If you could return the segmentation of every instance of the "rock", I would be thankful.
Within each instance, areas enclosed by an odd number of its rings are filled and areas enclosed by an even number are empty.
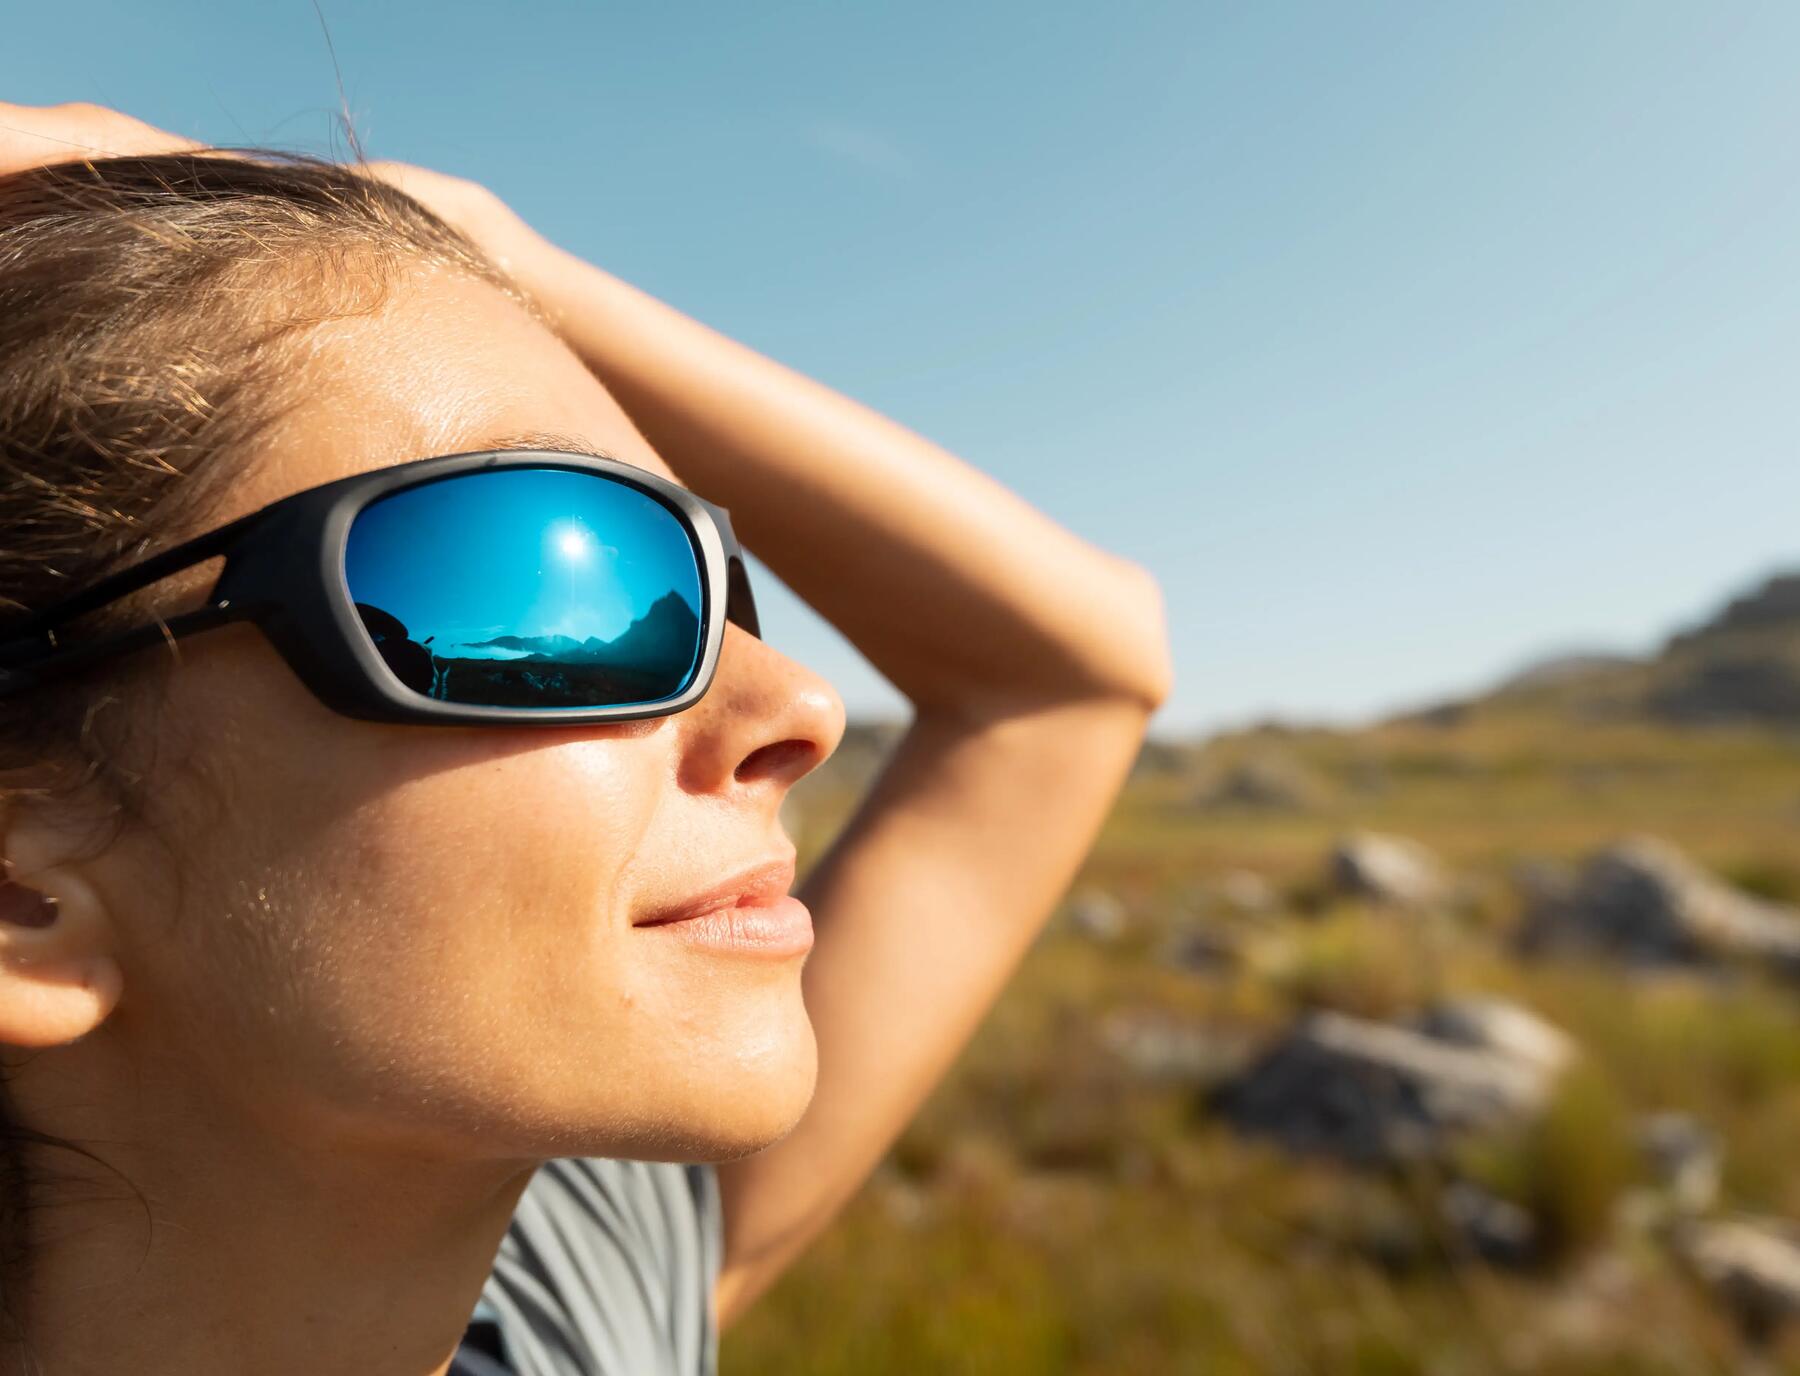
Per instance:
[[[1343,895],[1399,907],[1416,908],[1429,907],[1450,897],[1450,882],[1437,858],[1421,844],[1406,838],[1359,832],[1340,840],[1328,862],[1330,886]]]
[[[1675,1232],[1675,1252],[1723,1300],[1749,1335],[1759,1339],[1769,1337],[1775,1329],[1800,1317],[1800,1228],[1788,1222],[1747,1217],[1687,1223]]]
[[[1263,916],[1278,910],[1281,905],[1280,896],[1272,884],[1260,874],[1249,870],[1234,870],[1220,877],[1215,887],[1218,900],[1227,908],[1246,915]]]
[[[1231,764],[1202,784],[1195,798],[1196,805],[1208,809],[1238,807],[1275,811],[1305,811],[1320,803],[1323,790],[1314,776],[1290,756],[1282,753],[1265,752]]]
[[[1718,1136],[1696,1119],[1683,1113],[1669,1112],[1649,1116],[1639,1126],[1638,1141],[1667,1200],[1677,1214],[1699,1215],[1713,1208],[1719,1196],[1723,1159]]]
[[[1522,1267],[1531,1265],[1539,1255],[1539,1239],[1537,1226],[1529,1211],[1514,1203],[1498,1197],[1467,1181],[1455,1181],[1444,1190],[1440,1204],[1446,1222],[1474,1255],[1496,1266]]]
[[[1706,873],[1666,842],[1646,837],[1627,840],[1594,854],[1571,885],[1542,884],[1531,903],[1519,940],[1526,951],[1576,951],[1608,955],[1643,965],[1704,963],[1726,958],[1754,958],[1800,975],[1800,911],[1741,893]]]
[[[1495,998],[1471,998],[1440,1003],[1421,1015],[1413,1024],[1428,1036],[1455,1045],[1490,1051],[1535,1065],[1552,1074],[1562,1071],[1574,1058],[1577,1046],[1566,1034],[1538,1016],[1514,1004]]]
[[[934,1212],[934,1200],[930,1190],[884,1163],[873,1173],[869,1183],[871,1192],[891,1222],[906,1230],[915,1229],[929,1222]]]
[[[1439,1158],[1460,1135],[1529,1121],[1546,1105],[1557,1074],[1543,1059],[1443,1040],[1415,1027],[1373,1022],[1327,1012],[1308,1016],[1215,1097],[1215,1106],[1242,1131],[1274,1138],[1294,1151],[1324,1154],[1371,1165]]]
[[[1216,1085],[1242,1068],[1248,1056],[1243,1039],[1164,1014],[1133,1010],[1118,1010],[1103,1019],[1098,1030],[1102,1045],[1140,1080],[1201,1088]]]
[[[1127,910],[1118,899],[1104,890],[1089,888],[1078,892],[1069,898],[1066,908],[1068,919],[1077,931],[1094,940],[1104,942],[1116,941],[1125,934],[1129,924]]]
[[[1198,974],[1215,974],[1238,968],[1244,960],[1243,943],[1240,934],[1217,923],[1206,923],[1173,933],[1158,951],[1158,959],[1165,966]]]

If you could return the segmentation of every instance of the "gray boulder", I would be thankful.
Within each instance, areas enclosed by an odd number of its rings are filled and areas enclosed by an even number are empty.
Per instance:
[[[1340,840],[1327,862],[1330,887],[1339,894],[1403,908],[1426,908],[1445,901],[1452,893],[1451,882],[1440,862],[1426,847],[1408,838],[1370,833],[1355,833]]]
[[[1241,869],[1228,872],[1220,877],[1214,886],[1218,902],[1226,909],[1249,916],[1263,916],[1279,910],[1282,898],[1273,885],[1263,876],[1254,871]]]
[[[1530,1212],[1519,1205],[1499,1197],[1468,1181],[1453,1181],[1440,1196],[1440,1209],[1454,1236],[1476,1256],[1498,1267],[1525,1267],[1539,1258],[1540,1240],[1538,1227]]]
[[[1093,940],[1101,942],[1115,942],[1126,933],[1129,925],[1129,915],[1123,903],[1109,892],[1095,888],[1086,888],[1070,896],[1065,907],[1067,918],[1076,931]]]
[[[1492,1008],[1484,1015],[1451,1012],[1410,1025],[1373,1022],[1328,1012],[1309,1015],[1215,1097],[1215,1105],[1240,1131],[1273,1138],[1293,1151],[1328,1155],[1363,1164],[1376,1165],[1440,1158],[1459,1136],[1529,1121],[1545,1107],[1562,1064],[1574,1051],[1559,1034],[1523,1010],[1510,1010],[1503,1018]],[[1423,1029],[1433,1026],[1509,1026],[1496,1045],[1446,1039]],[[1519,1054],[1518,1045],[1531,1045],[1530,1054]]]
[[[1538,882],[1521,934],[1521,943],[1528,951],[1572,951],[1610,955],[1635,964],[1695,964],[1727,958],[1752,958],[1800,975],[1800,911],[1739,892],[1707,873],[1666,842],[1645,837],[1623,841],[1592,856],[1572,883],[1560,886]]]
[[[1496,998],[1469,998],[1437,1004],[1414,1021],[1417,1029],[1440,1041],[1454,1045],[1489,1051],[1511,1059],[1535,1065],[1551,1074],[1560,1073],[1574,1058],[1577,1046],[1566,1034],[1541,1018],[1515,1004]]]
[[[1675,1111],[1651,1115],[1638,1125],[1638,1143],[1648,1161],[1661,1192],[1672,1212],[1693,1217],[1712,1209],[1719,1197],[1723,1165],[1722,1147],[1716,1134],[1692,1116]]]
[[[1237,969],[1244,963],[1246,945],[1241,928],[1215,922],[1193,925],[1172,933],[1158,949],[1157,958],[1165,967],[1203,975],[1217,975]]]
[[[1297,760],[1285,753],[1266,752],[1243,759],[1210,773],[1202,782],[1195,796],[1195,804],[1204,809],[1250,809],[1279,812],[1307,811],[1322,802],[1324,789],[1317,777]]]
[[[1725,1303],[1748,1333],[1760,1339],[1800,1317],[1800,1227],[1784,1221],[1742,1217],[1686,1223],[1674,1234],[1675,1252]]]
[[[1214,1086],[1242,1068],[1247,1057],[1245,1043],[1239,1036],[1152,1011],[1123,1009],[1111,1013],[1098,1025],[1101,1044],[1140,1081],[1198,1087]]]

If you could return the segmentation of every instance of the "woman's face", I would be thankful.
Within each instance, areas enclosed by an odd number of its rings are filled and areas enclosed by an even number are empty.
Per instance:
[[[118,934],[125,989],[109,1034],[129,1038],[194,1112],[297,1138],[496,1159],[575,1154],[718,1161],[766,1146],[793,1127],[813,1092],[817,1053],[801,993],[801,958],[718,954],[634,921],[792,848],[778,817],[785,791],[837,747],[844,707],[828,682],[729,623],[714,685],[691,710],[649,721],[553,728],[395,726],[342,718],[313,699],[255,628],[239,624],[185,640],[160,719],[154,819],[171,857],[144,841],[117,846],[99,873]],[[608,393],[551,333],[494,288],[448,273],[422,270],[396,289],[382,313],[320,327],[301,378],[308,400],[284,419],[206,523],[224,521],[308,486],[408,459],[490,447],[503,438],[547,431],[671,477]]]

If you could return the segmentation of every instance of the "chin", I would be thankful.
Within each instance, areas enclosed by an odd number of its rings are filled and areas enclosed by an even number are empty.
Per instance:
[[[686,1160],[723,1162],[756,1153],[786,1138],[804,1117],[816,1090],[818,1070],[817,1048],[809,1023],[802,1022],[802,1034],[786,1037],[757,1054],[728,1063],[729,1077],[696,1075],[693,1083],[700,1097],[686,1105],[683,1116],[691,1137]]]

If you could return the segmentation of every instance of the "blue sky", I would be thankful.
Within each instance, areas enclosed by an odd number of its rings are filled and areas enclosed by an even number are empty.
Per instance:
[[[1170,733],[1276,715],[1349,720],[1479,684],[1541,652],[1583,646],[1641,649],[1762,573],[1800,562],[1800,137],[1800,6],[1773,3],[1401,4],[497,4],[323,1],[356,124],[369,150],[482,179],[553,238],[746,341],[895,416],[966,457],[1078,532],[1157,571],[1168,599],[1179,683],[1158,727]],[[329,148],[338,90],[310,2],[0,3],[0,93],[13,100],[100,99],[197,138]],[[766,634],[837,683],[854,713],[897,712],[901,701],[838,635],[760,572]]]

